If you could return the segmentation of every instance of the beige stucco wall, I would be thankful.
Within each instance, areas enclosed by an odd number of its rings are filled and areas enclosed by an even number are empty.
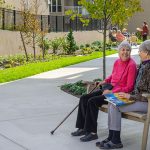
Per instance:
[[[38,14],[48,15],[49,14],[48,1],[49,0],[39,0],[38,3],[40,6],[38,12]],[[5,0],[6,4],[11,5],[12,5],[12,9],[13,8],[16,10],[21,10],[21,0]],[[29,6],[33,5],[31,3],[34,1],[32,0],[28,0],[29,2]]]
[[[8,31],[4,30],[0,30],[0,55],[7,55],[21,53],[25,53],[19,48],[22,47],[22,44],[19,32]],[[78,45],[88,43],[92,43],[94,41],[98,40],[102,40],[102,34],[96,31],[86,31],[82,32],[76,32],[72,33],[74,34],[75,41],[76,41]],[[62,37],[68,34],[66,33],[51,33],[46,36],[50,39],[52,39],[56,37]],[[28,52],[32,52],[32,50],[29,46],[28,48]]]
[[[138,27],[142,27],[143,21],[146,21],[148,23],[149,27],[150,30],[150,0],[142,0],[142,6],[144,10],[143,12],[136,13],[131,19],[128,24],[128,30],[131,32],[136,32],[136,28]]]

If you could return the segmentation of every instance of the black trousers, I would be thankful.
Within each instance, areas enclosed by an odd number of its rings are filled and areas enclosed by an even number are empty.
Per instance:
[[[108,104],[108,102],[104,101],[105,97],[102,94],[101,90],[98,90],[98,91],[88,94],[81,96],[79,103],[77,118],[76,124],[76,128],[83,129],[87,132],[92,132],[97,133],[97,120],[98,116],[99,108],[100,107],[104,104]]]
[[[147,35],[143,35],[143,41],[147,40]]]

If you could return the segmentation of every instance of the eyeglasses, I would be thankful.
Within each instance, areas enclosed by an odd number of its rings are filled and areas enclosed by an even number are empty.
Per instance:
[[[138,53],[144,53],[149,55],[150,53],[149,51],[143,50],[139,50]]]
[[[144,53],[147,53],[147,51],[145,50],[139,49],[139,51],[137,52],[142,53],[140,52]]]
[[[122,48],[119,50],[124,51],[130,52],[131,50],[126,48]]]

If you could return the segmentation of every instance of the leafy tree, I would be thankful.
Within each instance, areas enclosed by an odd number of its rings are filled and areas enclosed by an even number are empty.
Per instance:
[[[122,26],[126,24],[129,20],[132,15],[133,17],[133,14],[139,11],[142,11],[141,5],[141,1],[139,0],[87,0],[79,0],[79,5],[86,9],[89,14],[89,17],[94,19],[103,20],[103,32],[102,30],[103,36],[103,80],[106,76],[106,72],[105,57],[106,42],[106,38],[107,34],[106,33],[107,29],[109,29],[109,25],[116,25]],[[79,16],[82,19],[80,19],[86,26],[89,22],[89,20],[88,19],[84,19],[82,15],[80,14],[75,13],[77,12],[68,11],[67,14],[71,14],[71,18],[75,19],[75,16]]]
[[[36,58],[36,44],[42,41],[43,41],[44,38],[46,34],[46,31],[41,31],[40,21],[38,19],[38,8],[39,10],[41,0],[33,0],[29,8],[26,8],[26,2],[25,0],[21,0],[21,4],[22,8],[21,13],[23,20],[23,22],[19,27],[20,32],[23,38],[22,39],[23,43],[26,43],[22,45],[26,45],[25,44],[32,46],[33,50],[34,57],[34,61]],[[44,46],[42,46],[43,55],[43,59],[45,54]],[[24,46],[25,53],[27,53],[26,47]]]
[[[24,43],[26,43],[22,45],[26,45],[26,44],[32,46],[33,47],[34,59],[35,61],[36,57],[36,41],[37,43],[36,38],[37,38],[39,33],[40,33],[40,28],[39,21],[37,20],[35,15],[30,13],[30,11],[26,10],[24,11],[22,11],[21,14],[23,18],[23,22],[24,22],[23,24],[19,25],[18,30],[19,28],[22,39],[23,44]],[[26,52],[27,54],[26,46],[24,46]]]

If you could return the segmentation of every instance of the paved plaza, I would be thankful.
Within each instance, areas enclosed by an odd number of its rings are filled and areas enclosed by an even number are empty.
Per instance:
[[[80,80],[92,80],[96,78],[102,78],[102,59],[96,59],[90,61],[51,71],[43,73],[20,80],[0,85],[0,150],[94,150],[98,149],[95,145],[96,141],[92,141],[87,143],[81,143],[78,137],[73,137],[69,134],[74,130],[76,118],[77,111],[75,111],[57,131],[52,136],[50,133],[60,122],[74,107],[78,102],[79,99],[60,90],[60,85],[67,83],[74,82]],[[125,147],[121,150],[140,150],[141,144],[143,124],[138,122],[123,119],[122,126],[122,141]],[[100,140],[105,139],[108,133],[107,122],[107,114],[100,111],[98,121],[98,135]],[[114,60],[119,56],[116,54],[106,57],[107,75],[111,74],[112,67]],[[133,48],[132,52],[132,56],[139,64],[138,51],[136,48]],[[149,135],[148,146],[147,150],[150,150],[150,133]]]

